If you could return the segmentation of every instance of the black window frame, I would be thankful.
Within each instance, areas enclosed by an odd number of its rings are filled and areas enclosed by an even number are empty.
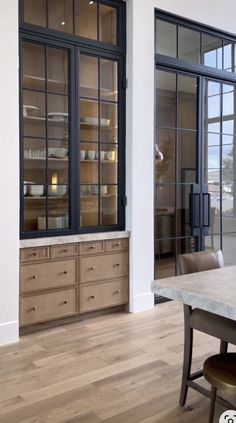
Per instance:
[[[84,38],[58,31],[29,24],[23,23],[23,0],[19,0],[19,48],[20,58],[19,77],[20,87],[19,94],[20,114],[19,118],[20,124],[20,222],[20,239],[26,239],[79,234],[117,231],[125,229],[125,218],[126,196],[125,183],[126,185],[126,169],[125,144],[126,126],[125,122],[126,114],[126,3],[121,0],[99,0],[100,3],[117,8],[117,20],[118,41],[117,46]],[[70,84],[70,106],[71,120],[70,131],[71,136],[70,143],[71,154],[70,161],[70,180],[69,189],[70,193],[68,197],[70,205],[71,226],[67,229],[58,229],[27,232],[23,230],[24,226],[24,211],[23,172],[24,168],[23,133],[23,126],[22,95],[23,91],[22,76],[22,43],[23,41],[42,44],[68,49],[70,53],[69,74]],[[80,181],[79,177],[80,170],[79,159],[80,139],[79,137],[80,125],[77,118],[79,112],[80,90],[78,77],[79,73],[79,69],[78,52],[82,54],[89,54],[93,56],[117,61],[118,65],[118,123],[119,121],[118,130],[118,175],[117,224],[106,226],[80,227]]]

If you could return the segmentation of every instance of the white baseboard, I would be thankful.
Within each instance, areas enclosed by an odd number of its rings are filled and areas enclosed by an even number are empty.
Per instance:
[[[19,322],[17,321],[10,321],[12,322],[8,322],[0,324],[0,346],[1,346],[17,342],[19,341]]]
[[[130,299],[130,307],[129,311],[133,313],[136,313],[144,311],[153,309],[154,307],[154,294],[150,292],[146,292],[148,293],[144,293],[132,296]]]

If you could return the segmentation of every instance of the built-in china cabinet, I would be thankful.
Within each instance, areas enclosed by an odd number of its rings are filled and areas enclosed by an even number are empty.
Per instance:
[[[21,238],[27,238],[124,229],[125,189],[125,9],[123,1],[55,0],[20,0],[20,74],[21,92],[20,96],[21,114]]]

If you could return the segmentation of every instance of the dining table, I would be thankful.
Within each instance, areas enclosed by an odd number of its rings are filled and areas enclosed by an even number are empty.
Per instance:
[[[154,280],[151,285],[151,292],[160,296],[183,303],[185,311],[189,307],[192,309],[197,308],[235,321],[235,332],[236,330],[236,266],[229,266],[210,270],[176,276],[163,279]],[[196,383],[196,379],[203,376],[203,372],[199,371],[189,376],[188,386],[196,390],[205,396],[210,397],[210,391]],[[230,403],[219,396],[217,401],[227,408],[232,407]]]

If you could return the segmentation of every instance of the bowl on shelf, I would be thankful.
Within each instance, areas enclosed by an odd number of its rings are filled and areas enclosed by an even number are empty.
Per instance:
[[[44,192],[44,185],[42,185],[30,184],[32,185],[28,185],[28,194],[31,196],[38,197],[43,196]]]
[[[52,147],[48,148],[48,157],[55,158],[62,158],[66,157],[68,153],[68,150],[69,149],[60,147],[61,148],[55,147]]]
[[[66,194],[67,190],[67,186],[65,185],[49,185],[48,188],[48,195],[51,196],[64,196]]]
[[[24,117],[28,117],[33,115],[33,113],[37,112],[39,110],[38,107],[33,106],[29,105],[23,105],[23,115]]]
[[[97,126],[99,125],[99,118],[97,117],[81,117],[80,120],[80,122],[88,125]],[[108,127],[110,124],[110,119],[106,119],[102,118],[101,120],[100,118],[100,125],[103,127]]]
[[[67,118],[68,120],[68,113],[60,112],[49,112],[48,114],[48,118],[51,120],[58,122],[62,122],[66,120]]]

